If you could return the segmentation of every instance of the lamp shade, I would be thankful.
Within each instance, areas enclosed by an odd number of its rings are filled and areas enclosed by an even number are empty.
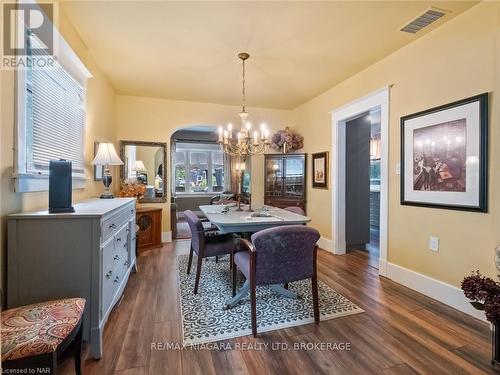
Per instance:
[[[124,164],[117,154],[113,144],[111,143],[100,143],[98,149],[97,153],[94,159],[91,164],[96,165],[122,165]]]
[[[136,160],[134,166],[133,171],[140,172],[147,172],[147,170],[142,160]]]

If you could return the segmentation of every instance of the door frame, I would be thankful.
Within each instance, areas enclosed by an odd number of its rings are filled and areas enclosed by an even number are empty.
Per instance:
[[[381,114],[381,174],[380,197],[380,243],[379,274],[385,276],[387,272],[388,219],[389,146],[389,87],[385,87],[331,111],[332,119],[332,157],[331,174],[333,178],[332,189],[332,210],[333,216],[332,220],[333,250],[334,254],[340,255],[346,253],[345,225],[345,174],[346,160],[345,156],[346,124],[349,120],[354,118],[375,108],[380,108]]]

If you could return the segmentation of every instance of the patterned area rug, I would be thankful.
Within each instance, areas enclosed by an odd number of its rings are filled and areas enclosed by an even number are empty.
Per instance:
[[[249,296],[241,300],[237,306],[228,310],[223,309],[227,301],[231,299],[231,274],[229,268],[228,256],[221,258],[217,264],[214,259],[204,259],[198,295],[193,294],[197,258],[194,256],[190,275],[186,275],[188,256],[181,254],[178,258],[178,269],[183,335],[183,345],[190,345],[207,343],[251,334],[250,305]],[[268,287],[257,287],[257,316],[258,332],[270,331],[288,327],[314,323],[310,279],[296,282],[290,283],[289,289],[299,294],[300,299],[290,299],[277,294]],[[319,296],[320,320],[326,320],[363,312],[363,310],[319,280]]]

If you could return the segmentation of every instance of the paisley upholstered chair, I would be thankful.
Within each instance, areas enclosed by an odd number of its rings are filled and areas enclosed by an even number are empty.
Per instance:
[[[82,317],[85,307],[85,298],[69,298],[38,303],[6,310],[1,313],[1,350],[3,373],[41,373],[40,370],[52,374],[56,373],[58,356],[72,344],[75,361],[75,371],[77,375],[81,375],[82,323]]]
[[[305,213],[303,209],[297,206],[292,206],[284,208],[284,210],[295,213],[301,215],[305,216]]]
[[[232,234],[221,234],[215,231],[211,228],[205,229],[200,219],[194,212],[188,210],[183,212],[188,223],[192,234],[190,252],[188,262],[187,272],[189,275],[194,252],[197,256],[197,266],[194,290],[194,294],[197,294],[198,290],[202,264],[203,259],[209,257],[216,257],[228,254],[231,256],[231,260],[230,264],[232,265],[232,256],[234,249],[234,242]]]
[[[256,287],[262,285],[286,284],[290,282],[306,279],[311,279],[314,315],[315,323],[319,323],[319,314],[316,261],[317,253],[317,244],[321,234],[315,229],[300,225],[292,225],[271,228],[260,231],[251,235],[251,242],[245,239],[239,239],[240,251],[235,250],[233,272],[233,294],[236,286],[236,266],[250,282],[250,290],[252,333],[255,337],[257,333],[256,308]]]

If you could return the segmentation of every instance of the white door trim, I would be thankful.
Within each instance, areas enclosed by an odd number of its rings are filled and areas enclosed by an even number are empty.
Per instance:
[[[379,106],[381,113],[381,169],[380,214],[380,245],[379,274],[385,276],[387,275],[388,205],[389,149],[389,87],[385,87],[366,96],[331,111],[332,117],[332,157],[331,174],[333,178],[332,189],[332,210],[333,214],[332,227],[334,254],[345,254],[346,250],[345,229],[345,140],[346,134],[345,129],[346,121]]]

